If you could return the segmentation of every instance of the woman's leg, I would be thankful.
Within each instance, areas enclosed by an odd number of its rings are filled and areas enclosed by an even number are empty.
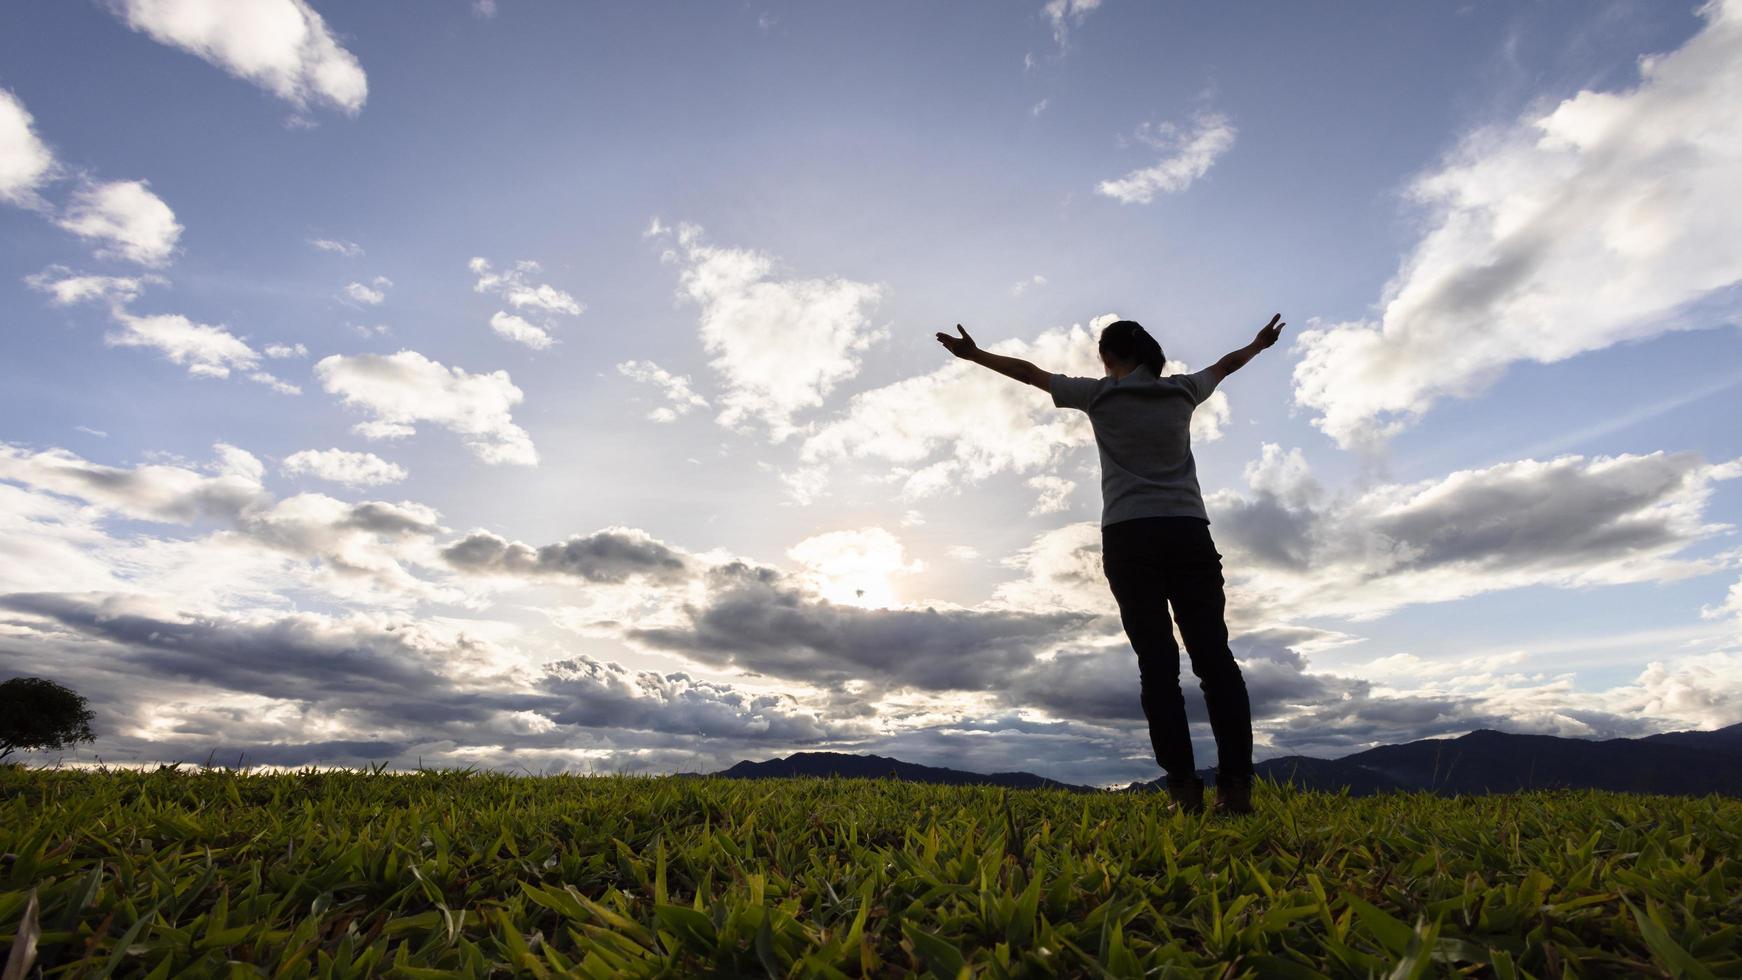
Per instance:
[[[1229,648],[1221,556],[1216,551],[1206,523],[1194,521],[1184,525],[1167,564],[1166,590],[1187,649],[1193,672],[1199,678],[1218,751],[1218,782],[1225,779],[1251,782],[1253,745],[1250,702],[1243,676]]]
[[[1140,676],[1140,701],[1147,719],[1152,747],[1158,763],[1174,784],[1188,780],[1194,775],[1194,757],[1179,679],[1180,665],[1179,648],[1174,638],[1161,565],[1166,556],[1158,555],[1152,522],[1137,521],[1103,528],[1103,568],[1120,611],[1121,621],[1137,657]]]

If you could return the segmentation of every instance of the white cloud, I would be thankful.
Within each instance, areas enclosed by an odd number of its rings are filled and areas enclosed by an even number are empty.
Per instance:
[[[1345,447],[1378,445],[1445,397],[1473,397],[1518,361],[1547,363],[1674,329],[1711,326],[1737,314],[1736,294],[1717,292],[1742,281],[1742,147],[1742,115],[1735,110],[1742,83],[1742,1],[1724,0],[1700,8],[1707,25],[1677,51],[1640,59],[1640,84],[1620,91],[1585,91],[1515,123],[1471,133],[1444,164],[1413,182],[1409,194],[1428,211],[1427,230],[1384,290],[1379,318],[1319,326],[1297,338],[1304,356],[1295,369],[1295,399],[1319,414],[1313,423]]]
[[[459,368],[449,368],[415,351],[402,350],[392,355],[330,355],[316,363],[315,372],[327,392],[339,395],[346,405],[374,415],[353,429],[368,438],[394,438],[412,435],[418,422],[429,422],[454,431],[478,458],[489,463],[535,465],[538,456],[529,435],[512,421],[511,408],[523,399],[523,392],[513,384],[507,371],[473,374]]]
[[[1021,577],[1001,584],[993,591],[992,606],[1029,611],[1087,611],[1114,616],[1117,610],[1104,577],[1101,562],[1101,534],[1098,522],[1078,522],[1042,532],[1028,545],[1002,562],[1005,566],[1023,571]]]
[[[266,346],[263,352],[267,357],[275,359],[298,358],[308,356],[308,351],[305,345],[298,343],[293,345],[275,344]]]
[[[61,266],[52,266],[25,279],[32,288],[49,294],[55,306],[90,301],[107,301],[111,318],[120,328],[104,335],[108,346],[153,348],[177,365],[186,365],[191,376],[225,378],[234,370],[247,372],[247,378],[284,394],[300,394],[300,389],[259,368],[260,356],[246,341],[231,334],[225,326],[201,324],[179,314],[134,315],[124,306],[138,297],[145,284],[166,282],[158,276],[120,277],[83,275]],[[275,345],[267,349],[268,356],[279,357],[307,354],[301,344],[291,347]]]
[[[32,288],[49,294],[53,305],[63,306],[90,301],[102,301],[114,307],[122,306],[138,298],[147,284],[162,285],[168,281],[154,275],[123,277],[82,274],[60,265],[52,265],[39,272],[26,277],[24,281]]]
[[[371,453],[346,451],[334,448],[326,450],[303,450],[286,457],[280,465],[280,472],[286,476],[307,475],[353,487],[377,486],[402,481],[409,475],[404,468]]]
[[[1069,500],[1076,487],[1074,481],[1051,475],[1043,474],[1032,477],[1025,483],[1039,493],[1034,505],[1029,512],[1031,517],[1064,511],[1069,508]]]
[[[255,371],[248,374],[248,379],[267,386],[280,394],[295,395],[301,394],[301,387],[285,381],[265,371]]]
[[[817,427],[801,446],[800,465],[820,484],[825,473],[850,460],[875,461],[879,477],[899,482],[901,498],[911,500],[939,494],[1007,472],[1033,474],[1051,468],[1073,449],[1093,446],[1093,435],[1084,413],[1055,408],[1045,393],[965,361],[950,358],[936,371],[855,394],[842,412]],[[1032,341],[1010,339],[984,345],[994,352],[1031,360],[1046,370],[1074,376],[1100,377],[1104,374],[1093,333],[1080,325],[1044,331]],[[1199,444],[1219,438],[1229,416],[1227,397],[1218,390],[1192,415],[1191,438]],[[1163,370],[1169,374],[1185,372],[1184,363],[1169,360]],[[1118,317],[1111,314],[1090,321],[1094,331]]]
[[[61,227],[82,237],[105,243],[98,251],[98,256],[119,258],[151,267],[165,266],[172,256],[183,228],[176,220],[174,212],[141,181],[112,181],[82,186],[72,194],[64,214],[57,222]]]
[[[338,42],[322,18],[305,0],[113,0],[113,6],[134,30],[144,32],[159,42],[188,51],[236,76],[251,81],[301,109],[313,103],[325,103],[353,115],[361,109],[367,97],[367,78],[357,59]]]
[[[354,303],[373,306],[382,304],[386,297],[385,290],[393,284],[386,276],[377,276],[368,284],[355,281],[351,282],[344,287],[343,296]]]
[[[133,519],[186,525],[203,516],[232,520],[268,501],[261,483],[264,468],[257,458],[233,445],[215,444],[216,460],[202,471],[184,465],[144,464],[131,468],[100,465],[58,447],[36,452],[0,442],[0,479],[88,502],[110,512]]]
[[[658,422],[671,422],[697,408],[704,408],[708,406],[707,400],[695,392],[688,377],[675,375],[650,361],[631,360],[617,364],[618,373],[637,382],[653,385],[661,389],[668,402],[649,413],[648,418]]]
[[[468,264],[469,269],[478,277],[474,285],[475,292],[501,295],[510,305],[518,309],[529,309],[546,313],[579,316],[584,312],[585,306],[568,293],[547,284],[533,284],[528,277],[541,271],[541,266],[533,260],[520,260],[511,268],[496,272],[486,258],[473,257]]]
[[[1048,108],[1050,100],[1047,98],[1042,98],[1033,105],[1031,109],[1031,115],[1037,117],[1041,114]]]
[[[782,470],[765,463],[764,469],[775,471],[786,490],[787,496],[794,504],[807,505],[826,494],[829,478],[828,470],[823,466],[809,465]],[[924,523],[918,511],[910,509],[904,513],[903,523],[909,525]]]
[[[346,257],[358,257],[364,254],[362,247],[354,242],[322,238],[309,239],[310,245],[320,250],[337,253]]]
[[[549,318],[559,315],[580,316],[586,307],[568,293],[545,283],[533,283],[529,278],[540,271],[540,264],[531,260],[518,260],[513,267],[497,272],[484,257],[473,257],[467,266],[477,277],[474,292],[500,295],[515,309],[541,314],[546,318],[545,323],[536,323],[520,315],[498,310],[492,317],[489,324],[498,335],[535,349],[545,349],[555,342],[552,335],[553,323]]]
[[[1022,296],[1029,288],[1045,286],[1048,281],[1043,275],[1034,274],[1027,279],[1019,280],[1012,285],[1011,292],[1013,296]]]
[[[859,354],[888,334],[871,326],[868,316],[882,296],[882,286],[834,277],[806,279],[775,278],[775,259],[762,252],[703,244],[701,227],[681,225],[676,239],[683,255],[679,294],[700,306],[699,333],[712,365],[726,384],[719,423],[737,428],[759,420],[777,442],[795,434],[794,415],[821,404],[837,384],[859,372]]]
[[[472,8],[475,15],[484,19],[490,19],[495,17],[498,11],[497,0],[473,0]]]
[[[1050,23],[1055,42],[1061,49],[1066,46],[1070,29],[1081,25],[1088,15],[1100,7],[1101,0],[1047,0],[1042,9],[1042,13]]]
[[[1736,724],[1742,717],[1742,653],[1717,651],[1664,659],[1652,659],[1632,682],[1599,692],[1590,699],[1619,714],[1655,720],[1661,719],[1677,728],[1712,729]]]
[[[553,339],[545,330],[521,317],[499,310],[491,317],[490,325],[497,334],[536,350],[545,349],[552,345]]]
[[[32,117],[17,97],[8,90],[0,88],[0,201],[21,205],[37,205],[36,190],[54,175],[56,168],[53,152],[34,131]]]
[[[1728,591],[1725,602],[1721,608],[1737,619],[1738,623],[1742,625],[1742,579],[1739,579]]]
[[[1216,161],[1234,145],[1237,131],[1224,115],[1217,113],[1200,113],[1194,117],[1191,129],[1185,129],[1172,123],[1139,126],[1136,139],[1164,152],[1164,156],[1151,166],[1132,171],[1121,178],[1101,181],[1096,186],[1097,193],[1113,198],[1124,204],[1147,204],[1158,194],[1180,193],[1205,175]]]
[[[232,370],[246,371],[248,378],[286,394],[300,394],[300,389],[258,369],[260,355],[244,341],[230,333],[223,325],[214,326],[195,322],[180,314],[159,314],[139,316],[117,309],[111,313],[121,329],[105,334],[105,342],[111,346],[142,347],[156,350],[173,363],[187,366],[190,376],[221,378],[228,377]]]

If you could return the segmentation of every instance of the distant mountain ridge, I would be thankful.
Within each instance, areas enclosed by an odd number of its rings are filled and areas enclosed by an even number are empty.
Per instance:
[[[1397,790],[1426,790],[1447,795],[1562,788],[1586,788],[1673,795],[1742,795],[1742,723],[1711,731],[1677,731],[1641,737],[1597,740],[1479,730],[1461,736],[1381,746],[1335,759],[1289,756],[1264,760],[1254,766],[1260,776],[1308,789],[1364,795]],[[1027,772],[983,773],[911,763],[889,757],[831,752],[799,752],[782,759],[743,761],[710,775],[728,778],[815,777],[891,778],[922,783],[1062,789],[1099,793],[1099,788],[1061,782]],[[1124,786],[1122,793],[1160,790],[1162,778]],[[1214,783],[1214,770],[1202,770],[1206,782]]]
[[[904,781],[956,785],[986,785],[1013,788],[1049,788],[1092,792],[1097,788],[1064,783],[1026,772],[981,773],[912,763],[885,756],[829,752],[799,752],[785,758],[757,762],[743,761],[711,775],[729,778],[759,778],[805,776],[836,776],[860,778],[893,778]]]
[[[1742,724],[1708,732],[1684,731],[1642,737],[1595,740],[1478,730],[1452,739],[1433,739],[1378,747],[1330,761],[1288,756],[1264,761],[1254,768],[1271,778],[1317,789],[1349,787],[1352,794],[1396,789],[1428,790],[1449,795],[1559,788],[1584,788],[1676,795],[1722,794],[1742,797]]]

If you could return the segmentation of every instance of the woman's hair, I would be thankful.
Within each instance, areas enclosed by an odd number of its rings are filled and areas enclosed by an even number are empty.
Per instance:
[[[1131,320],[1119,320],[1104,327],[1099,340],[1099,350],[1108,357],[1148,367],[1159,377],[1163,369],[1164,355],[1158,342],[1148,334],[1140,324]]]

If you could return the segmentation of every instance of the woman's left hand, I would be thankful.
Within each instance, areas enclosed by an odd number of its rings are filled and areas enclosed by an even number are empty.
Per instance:
[[[977,347],[971,336],[966,333],[961,324],[958,324],[956,329],[960,333],[959,337],[952,336],[944,332],[938,332],[936,336],[937,340],[956,357],[966,359],[971,358]]]

